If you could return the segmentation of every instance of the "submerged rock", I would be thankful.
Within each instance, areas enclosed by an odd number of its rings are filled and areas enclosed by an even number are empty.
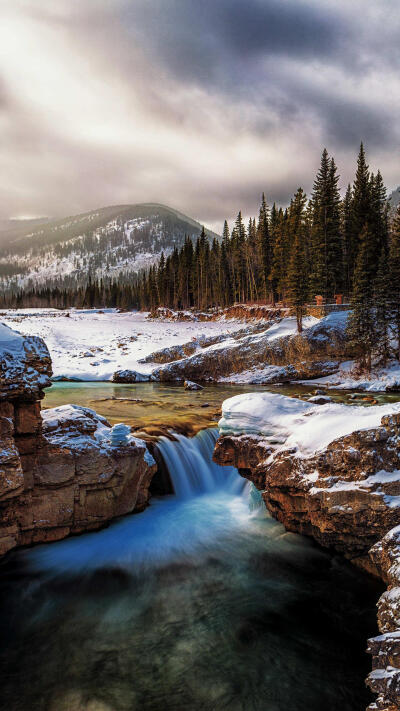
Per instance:
[[[324,404],[332,402],[332,398],[326,395],[317,394],[306,399],[308,400],[306,401],[316,404]]]
[[[190,391],[199,391],[203,389],[203,386],[200,385],[194,382],[189,380],[185,380],[184,383],[184,389]]]

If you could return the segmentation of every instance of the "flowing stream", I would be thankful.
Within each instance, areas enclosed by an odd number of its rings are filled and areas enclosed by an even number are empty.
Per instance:
[[[382,586],[304,538],[287,532],[267,514],[251,487],[233,468],[222,468],[211,461],[217,430],[203,430],[191,439],[178,434],[173,441],[162,436],[157,446],[171,477],[175,495],[154,498],[144,513],[125,517],[101,531],[18,552],[2,563],[0,590],[0,708],[9,711],[268,711],[360,711],[371,699],[363,684],[371,662],[364,652],[367,636],[376,633],[375,604]]]

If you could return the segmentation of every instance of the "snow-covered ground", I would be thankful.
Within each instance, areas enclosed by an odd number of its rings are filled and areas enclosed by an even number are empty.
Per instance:
[[[360,376],[356,375],[354,371],[356,365],[354,361],[346,361],[341,363],[340,368],[336,374],[304,382],[334,389],[355,390],[375,392],[382,392],[396,390],[400,390],[400,365],[398,361],[393,361],[385,367],[377,369],[373,369],[369,376],[364,375]]]
[[[219,423],[220,434],[247,434],[262,435],[278,445],[288,448],[296,448],[298,453],[309,454],[322,450],[333,440],[351,433],[355,430],[372,428],[380,426],[382,416],[400,412],[400,403],[391,403],[386,405],[366,407],[358,406],[350,406],[338,403],[329,403],[322,406],[277,394],[266,392],[240,395],[225,400],[222,407],[222,418]]]
[[[227,320],[199,322],[173,321],[147,318],[148,314],[137,312],[118,313],[115,309],[91,310],[22,309],[5,311],[0,314],[0,321],[24,334],[41,336],[48,346],[52,360],[54,377],[77,378],[81,380],[109,380],[116,370],[131,370],[150,375],[156,364],[139,362],[144,358],[155,351],[195,340],[201,342],[201,338],[223,335],[227,338],[221,343],[198,349],[203,352],[237,346],[237,341],[230,337],[245,326],[242,320]],[[296,332],[296,319],[291,317],[272,325],[268,330],[268,336],[271,341]],[[305,328],[314,325],[318,320],[310,316],[305,322]],[[251,382],[250,377],[245,377],[239,382]],[[255,343],[262,334],[253,336]]]
[[[146,319],[147,314],[137,312],[117,313],[116,310],[106,309],[103,313],[98,310],[76,310],[60,311],[53,309],[26,309],[1,312],[0,321],[23,334],[41,336],[48,346],[52,360],[54,376],[78,378],[82,380],[109,380],[116,370],[137,370],[142,373],[151,373],[154,364],[143,364],[138,361],[153,352],[162,348],[184,343],[202,336],[211,336],[226,332],[227,338],[232,333],[243,328],[243,321],[175,322]]]

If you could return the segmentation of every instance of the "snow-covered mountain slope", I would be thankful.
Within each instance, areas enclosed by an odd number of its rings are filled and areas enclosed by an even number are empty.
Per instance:
[[[135,205],[113,206],[59,220],[44,219],[41,223],[30,221],[10,224],[4,223],[0,233],[0,288],[29,288],[36,285],[56,286],[65,287],[86,282],[89,270],[93,277],[121,275],[145,269],[158,260],[162,251],[167,255],[183,244],[185,236],[195,239],[201,233],[201,224],[169,207],[151,203]],[[219,237],[209,230],[205,231],[209,238]]]

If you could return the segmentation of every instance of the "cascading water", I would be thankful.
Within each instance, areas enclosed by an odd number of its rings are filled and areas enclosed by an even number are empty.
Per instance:
[[[225,490],[228,494],[238,495],[243,494],[248,488],[247,482],[239,476],[237,470],[232,467],[222,467],[213,462],[212,455],[218,436],[218,429],[206,429],[199,432],[195,437],[189,438],[179,434],[174,434],[174,441],[162,436],[157,446],[167,467],[173,486],[175,494],[179,499],[189,499],[204,493],[209,493],[219,490]]]
[[[214,540],[220,540],[228,528],[246,525],[250,514],[249,500],[250,484],[232,467],[222,467],[213,462],[212,455],[219,432],[214,429],[201,430],[193,439],[174,433],[172,440],[162,436],[157,446],[167,468],[174,490],[174,495],[153,498],[148,508],[139,515],[129,516],[115,522],[108,528],[97,532],[95,537],[91,534],[64,540],[57,544],[46,545],[29,552],[29,559],[39,567],[54,570],[84,570],[117,565],[131,570],[152,565],[160,565],[173,558],[183,560],[199,554]]]

